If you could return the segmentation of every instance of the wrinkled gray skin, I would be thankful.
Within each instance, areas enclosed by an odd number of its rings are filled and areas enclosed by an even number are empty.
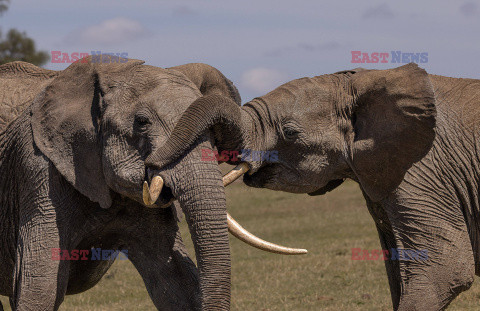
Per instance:
[[[220,151],[229,149],[278,150],[279,161],[271,164],[266,161],[248,162],[253,174],[244,176],[246,185],[296,193],[323,194],[338,186],[347,177],[359,183],[377,228],[383,249],[402,248],[428,251],[428,260],[389,260],[385,261],[394,310],[443,310],[458,294],[471,286],[475,274],[480,275],[480,222],[479,218],[480,146],[480,80],[452,78],[430,75],[413,63],[398,68],[387,70],[354,70],[291,81],[264,96],[255,99],[238,109],[231,101],[228,106],[217,97],[217,109],[191,105],[180,119],[165,146],[157,152],[157,166],[165,165],[184,152],[182,148],[207,129],[213,129],[216,134],[216,144]],[[205,122],[189,124],[193,112]]]
[[[147,176],[144,160],[153,151],[163,144],[181,114],[190,104],[203,95],[216,94],[227,96],[240,103],[240,98],[233,84],[214,68],[203,64],[191,64],[165,69],[144,65],[142,61],[130,60],[126,63],[75,63],[62,72],[48,71],[26,63],[16,62],[0,66],[1,127],[0,132],[0,274],[0,294],[9,296],[12,310],[57,310],[65,295],[79,293],[95,286],[114,261],[56,261],[51,259],[51,248],[82,249],[98,248],[128,251],[128,256],[144,280],[148,292],[158,310],[224,310],[228,310],[230,299],[230,259],[226,218],[226,204],[220,173],[216,164],[206,165],[206,171],[199,171],[200,157],[186,155],[166,171],[170,188],[165,188],[157,202],[157,207],[164,205],[174,196],[178,198],[189,225],[198,260],[198,270],[188,256],[180,236],[174,208],[146,208],[142,200],[142,185]],[[213,148],[209,134],[198,137],[191,154]]]

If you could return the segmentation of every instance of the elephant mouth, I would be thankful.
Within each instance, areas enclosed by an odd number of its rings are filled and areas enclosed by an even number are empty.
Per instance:
[[[275,182],[280,176],[277,174],[283,169],[276,163],[265,163],[260,167],[253,172],[243,175],[243,181],[247,186],[257,188],[270,188],[267,186],[275,184]],[[282,184],[287,186],[288,182],[284,181],[283,180]]]
[[[160,193],[159,197],[155,203],[155,205],[160,206],[158,207],[164,208],[170,205],[175,199],[171,188],[165,185],[162,189],[161,193]]]
[[[145,181],[143,187],[143,200],[146,205],[150,207],[155,207],[166,208],[171,205],[176,198],[175,197],[172,190],[169,186],[165,185],[163,179],[158,176],[154,176],[153,175],[154,173],[148,169],[146,169],[145,176],[145,180],[149,180],[151,184],[149,187],[153,189],[148,191],[155,192],[157,193],[152,197],[147,195],[145,190],[149,188],[148,183]],[[151,181],[149,176],[152,176]]]
[[[270,163],[264,165],[251,174],[244,174],[243,181],[247,186],[257,188],[264,188],[289,192],[292,193],[305,193],[309,191],[314,191],[318,187],[314,184],[303,184],[299,187],[299,180],[302,180],[302,176],[288,165],[281,165],[274,163]]]
[[[315,191],[308,193],[308,195],[313,196],[322,195],[333,190],[342,184],[345,180],[346,179],[337,179],[329,182],[323,187],[322,187]]]
[[[268,171],[265,175],[264,172],[268,170],[268,167],[264,167],[251,174],[245,174],[243,177],[243,181],[247,186],[257,188],[264,188],[267,183],[268,183],[268,178],[267,180],[266,176],[273,176],[268,174]]]

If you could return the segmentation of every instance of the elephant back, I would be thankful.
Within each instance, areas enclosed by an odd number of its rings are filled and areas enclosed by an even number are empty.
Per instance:
[[[32,102],[36,95],[41,92],[52,79],[57,76],[58,72],[41,68],[26,62],[17,61],[0,65],[0,133],[4,131],[10,122],[17,118]]]

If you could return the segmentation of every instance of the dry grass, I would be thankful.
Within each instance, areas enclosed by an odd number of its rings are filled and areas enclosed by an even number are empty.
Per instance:
[[[378,249],[379,244],[374,224],[367,210],[357,185],[348,181],[338,189],[322,197],[312,197],[248,188],[241,184],[235,184],[227,189],[228,204],[231,214],[247,228],[262,238],[286,245],[307,248],[310,254],[302,256],[281,256],[262,252],[247,246],[239,241],[231,239],[233,274],[232,310],[370,310],[392,310],[390,296],[383,261],[351,261],[351,248]],[[67,297],[60,310],[155,310],[137,272],[129,261],[117,261],[113,267],[96,287],[82,294]],[[455,300],[448,310],[478,310],[480,302],[480,285],[474,284],[471,289]],[[193,250],[185,224],[182,224],[182,232],[192,255]],[[7,300],[2,297],[3,306],[8,306]]]

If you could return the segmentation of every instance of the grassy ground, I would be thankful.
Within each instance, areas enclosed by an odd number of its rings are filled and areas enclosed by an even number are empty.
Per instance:
[[[231,239],[233,273],[232,310],[295,310],[392,310],[390,296],[383,261],[351,261],[351,248],[378,249],[379,243],[375,229],[357,185],[352,182],[347,183],[323,197],[314,197],[248,188],[242,184],[234,184],[227,189],[229,211],[245,227],[262,238],[288,246],[307,248],[310,254],[302,256],[283,256],[265,253],[252,248],[235,239]],[[113,267],[96,287],[80,295],[67,296],[60,310],[154,310],[140,277],[129,261],[117,261]],[[478,310],[480,303],[480,286],[477,282],[471,289],[457,298],[448,310]],[[193,251],[188,231],[182,223],[183,236],[192,255]],[[1,300],[6,307],[8,301],[2,296]]]

